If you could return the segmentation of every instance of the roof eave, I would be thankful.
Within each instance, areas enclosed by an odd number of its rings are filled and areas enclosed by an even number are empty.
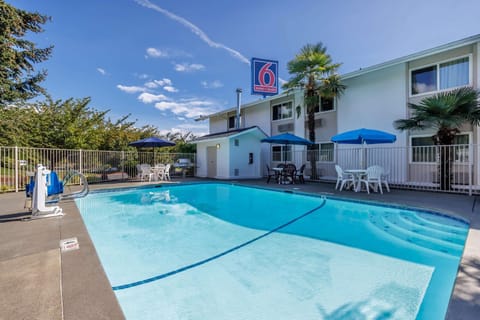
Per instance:
[[[271,96],[262,100],[253,101],[245,104],[241,106],[241,110],[250,108],[251,107],[258,105],[260,101],[260,103],[282,98],[294,94],[299,90],[295,89],[291,91],[288,90],[278,95]],[[237,107],[233,107],[228,109],[217,112],[212,114],[206,115],[202,115],[195,119],[195,121],[201,121],[214,117],[237,111]]]
[[[258,127],[257,126],[250,128],[251,129],[241,131],[235,134],[229,135],[230,136],[213,137],[201,140],[194,141],[188,142],[194,144],[205,142],[211,142],[218,141],[226,139],[231,139],[245,134],[255,132],[253,131],[258,131],[262,135],[267,138],[267,134],[262,130]]]
[[[473,36],[459,40],[446,44],[412,54],[378,64],[341,75],[341,79],[343,80],[359,76],[368,73],[407,62],[418,59],[438,53],[464,46],[472,44],[476,42],[480,41],[480,34],[478,34]]]

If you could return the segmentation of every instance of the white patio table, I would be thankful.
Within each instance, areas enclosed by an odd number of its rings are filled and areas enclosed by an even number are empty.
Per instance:
[[[165,176],[165,165],[159,164],[161,165],[156,165],[150,169],[153,176],[153,180],[156,181],[160,180],[164,180]]]
[[[354,181],[354,190],[355,192],[359,192],[361,188],[360,182],[360,178],[365,175],[366,175],[367,171],[364,169],[348,169],[343,171],[346,173],[348,173],[353,175]]]

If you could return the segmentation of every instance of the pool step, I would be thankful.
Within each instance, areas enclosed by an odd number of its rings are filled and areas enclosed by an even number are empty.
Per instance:
[[[427,237],[432,238],[436,240],[440,240],[459,245],[463,245],[465,238],[465,234],[461,234],[456,230],[447,230],[448,226],[444,226],[447,228],[441,229],[437,228],[433,225],[425,223],[420,224],[416,223],[405,214],[400,214],[393,212],[385,212],[383,215],[385,220],[399,227],[418,234]]]
[[[424,217],[428,213],[419,213],[402,211],[398,214],[404,219],[415,224],[437,230],[444,231],[464,236],[468,233],[468,229],[466,229],[466,224],[452,220],[448,221],[451,223],[456,223],[456,225],[446,225],[439,222],[432,221],[431,219]]]
[[[427,226],[420,225],[412,226],[401,222],[399,218],[395,217],[396,213],[381,213],[373,214],[369,214],[369,219],[372,225],[393,237],[424,248],[458,257],[462,254],[463,248],[463,242],[460,244],[435,237],[433,234],[427,235],[425,234],[433,229],[429,230]],[[442,237],[446,237],[443,234]]]

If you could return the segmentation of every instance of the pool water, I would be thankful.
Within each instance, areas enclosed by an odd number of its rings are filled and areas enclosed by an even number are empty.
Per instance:
[[[106,273],[127,319],[444,319],[468,229],[467,223],[440,215],[403,209],[232,185],[211,183],[143,188],[95,193],[76,201]]]

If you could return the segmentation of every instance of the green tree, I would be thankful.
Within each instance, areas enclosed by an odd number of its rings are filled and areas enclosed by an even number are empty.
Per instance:
[[[46,94],[46,91],[38,84],[45,79],[47,73],[46,69],[36,73],[34,71],[34,64],[42,62],[46,60],[50,57],[53,47],[41,48],[37,48],[34,43],[25,39],[28,31],[38,33],[44,31],[42,27],[50,18],[47,16],[18,9],[0,0],[0,104],[4,104],[19,101],[25,101],[41,94]]]
[[[399,119],[394,122],[394,126],[399,130],[422,130],[428,128],[436,129],[436,133],[432,138],[435,145],[442,146],[449,146],[454,144],[455,135],[460,132],[459,127],[466,122],[476,126],[480,125],[479,92],[471,87],[464,87],[458,89],[446,92],[442,92],[429,97],[424,98],[419,104],[408,104],[411,111],[411,117],[407,119]],[[451,190],[453,153],[453,149],[446,147],[440,147],[439,160],[439,173],[442,190]]]
[[[172,133],[170,132],[165,135],[165,139],[176,143],[176,145],[172,147],[170,147],[170,152],[179,153],[196,153],[196,145],[188,142],[196,138],[196,136],[191,132],[178,132]]]
[[[288,82],[284,84],[283,88],[289,90],[300,88],[304,90],[306,110],[307,112],[307,125],[309,133],[309,140],[315,143],[315,108],[319,103],[319,96],[334,98],[342,94],[346,87],[341,83],[340,78],[336,73],[341,64],[332,63],[332,57],[327,53],[327,49],[321,42],[314,45],[310,44],[305,45],[293,60],[289,61],[287,65],[289,73],[294,76]],[[317,146],[309,146],[311,170],[312,170],[311,177],[316,180],[317,176],[316,163],[317,159],[315,150]]]

